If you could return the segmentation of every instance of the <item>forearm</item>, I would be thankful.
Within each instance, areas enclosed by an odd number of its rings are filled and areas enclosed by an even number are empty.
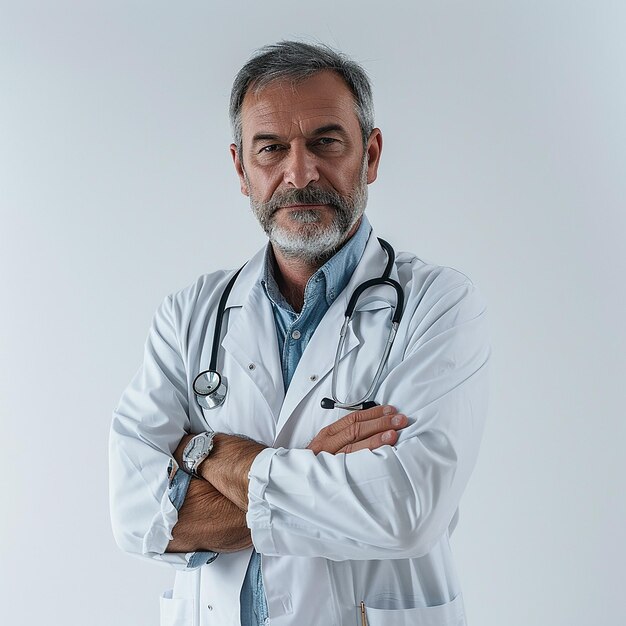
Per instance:
[[[212,485],[204,480],[192,479],[178,516],[178,520],[172,531],[173,538],[168,544],[166,552],[188,552],[199,551],[232,552],[247,548],[252,545],[250,532],[246,525],[245,513],[224,496]]]
[[[235,504],[245,517],[248,506],[248,474],[253,461],[258,454],[266,447],[256,442],[232,435],[216,434],[214,440],[214,447],[210,455],[200,466],[200,473],[203,478],[212,485],[231,502]]]

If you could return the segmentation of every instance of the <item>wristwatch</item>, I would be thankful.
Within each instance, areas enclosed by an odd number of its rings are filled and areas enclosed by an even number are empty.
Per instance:
[[[183,469],[188,473],[195,477],[200,477],[197,471],[199,466],[209,455],[213,447],[213,440],[216,432],[208,431],[196,435],[189,440],[184,449],[182,455]]]

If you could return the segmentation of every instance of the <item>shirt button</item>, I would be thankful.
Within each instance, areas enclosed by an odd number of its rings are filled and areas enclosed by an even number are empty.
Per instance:
[[[318,377],[316,374],[312,374],[310,377],[310,381],[314,382],[317,381]]]
[[[300,331],[296,330],[294,330],[291,335],[293,339],[298,340],[301,336],[301,335]]]

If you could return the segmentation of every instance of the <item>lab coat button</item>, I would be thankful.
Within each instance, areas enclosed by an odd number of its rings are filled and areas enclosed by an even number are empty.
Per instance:
[[[294,330],[291,335],[293,339],[298,340],[301,336],[301,335],[300,331],[296,330]]]
[[[249,370],[254,370],[256,366],[255,365],[254,363],[250,363],[248,366]]]
[[[315,382],[318,378],[319,377],[315,374],[314,374],[310,376],[310,381]]]
[[[213,609],[212,605],[207,605],[207,609],[210,611],[214,610]]]

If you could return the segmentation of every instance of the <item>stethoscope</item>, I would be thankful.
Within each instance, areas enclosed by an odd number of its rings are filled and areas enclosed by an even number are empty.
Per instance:
[[[379,383],[393,345],[403,312],[404,304],[404,292],[399,283],[390,277],[391,270],[395,261],[395,253],[393,247],[383,239],[377,238],[380,244],[387,254],[388,260],[382,276],[365,281],[356,287],[347,306],[334,362],[331,386],[331,398],[323,398],[320,405],[325,409],[338,408],[352,410],[368,409],[378,404],[370,399]],[[379,364],[370,387],[362,398],[355,402],[339,401],[337,393],[337,379],[338,367],[346,337],[347,330],[359,298],[365,290],[378,285],[388,285],[396,291],[396,300],[389,335]],[[223,292],[219,302],[212,345],[211,358],[208,369],[199,373],[194,380],[193,387],[199,405],[206,409],[213,409],[223,404],[227,391],[227,386],[222,376],[217,370],[217,357],[219,350],[222,324],[228,297],[237,278],[243,267],[232,276]]]

